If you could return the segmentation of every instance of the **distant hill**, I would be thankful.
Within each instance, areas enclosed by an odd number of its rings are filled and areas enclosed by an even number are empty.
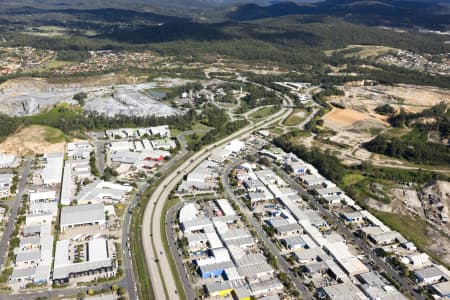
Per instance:
[[[134,18],[149,20],[165,23],[178,20],[173,20],[166,16],[189,17],[201,22],[222,21],[250,21],[265,18],[274,18],[289,15],[305,15],[313,17],[331,16],[341,18],[350,22],[373,26],[387,26],[406,27],[419,26],[431,29],[450,29],[450,0],[305,0],[293,0],[289,1],[281,0],[110,0],[106,1],[102,0],[1,0],[0,13],[13,14],[54,12],[53,13],[79,14],[83,12],[102,19],[109,18],[128,20]],[[90,13],[86,10],[95,10]]]
[[[367,25],[378,26],[390,26],[405,27],[420,26],[432,29],[450,29],[450,6],[439,0],[434,1],[439,3],[430,3],[431,1],[382,0],[381,0],[329,0],[322,2],[304,4],[306,3],[283,2],[274,4],[270,6],[262,6],[255,4],[247,4],[239,6],[227,14],[227,18],[236,21],[248,21],[266,18],[273,18],[288,15],[333,16],[343,18],[348,21]]]

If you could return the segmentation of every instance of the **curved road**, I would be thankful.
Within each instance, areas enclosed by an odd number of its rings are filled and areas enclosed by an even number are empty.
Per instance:
[[[165,178],[158,186],[151,196],[145,210],[143,220],[142,239],[144,247],[145,258],[148,266],[152,285],[156,299],[179,299],[179,295],[177,291],[174,276],[179,276],[176,274],[171,274],[169,261],[167,256],[171,253],[164,253],[163,240],[160,229],[161,218],[163,213],[164,202],[168,197],[170,193],[176,186],[178,182],[182,180],[183,176],[193,170],[198,164],[209,156],[213,150],[236,138],[242,138],[252,132],[275,122],[282,118],[286,118],[294,109],[282,109],[270,118],[248,126],[229,136],[217,142],[213,146],[194,154],[191,159],[185,162]]]

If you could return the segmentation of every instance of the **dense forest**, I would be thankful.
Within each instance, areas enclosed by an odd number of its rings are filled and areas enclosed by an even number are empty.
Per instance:
[[[407,137],[392,137],[385,135],[379,135],[369,142],[363,145],[369,151],[382,154],[393,157],[404,159],[411,162],[422,164],[445,165],[450,165],[450,148],[446,145],[419,140],[418,141],[412,140]]]
[[[394,127],[411,127],[420,129],[423,131],[435,131],[439,132],[441,138],[446,139],[450,138],[450,110],[447,104],[444,102],[418,113],[408,113],[401,109],[397,115],[392,115],[389,119],[390,124]]]
[[[199,117],[200,122],[208,126],[214,128],[207,132],[204,136],[200,137],[196,135],[192,138],[189,144],[189,149],[196,151],[200,150],[204,146],[213,143],[218,140],[248,125],[248,121],[242,120],[230,121],[227,113],[223,110],[214,105],[207,105],[203,107],[202,113]]]
[[[110,128],[135,127],[146,126],[154,126],[167,124],[174,128],[185,130],[190,128],[193,122],[197,119],[197,115],[194,110],[190,110],[185,114],[166,117],[162,117],[150,116],[146,117],[119,115],[111,117],[96,113],[90,113],[86,114],[76,112],[72,110],[63,108],[54,108],[48,112],[32,116],[20,117],[13,117],[0,113],[0,124],[3,124],[0,128],[0,140],[15,132],[20,126],[37,125],[42,125],[57,128],[69,135],[73,131],[81,131],[98,130]]]

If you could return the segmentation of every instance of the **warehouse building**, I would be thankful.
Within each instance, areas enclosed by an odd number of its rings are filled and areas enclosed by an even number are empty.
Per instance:
[[[15,166],[16,156],[3,153],[0,153],[0,168],[12,168]]]
[[[90,240],[87,244],[86,257],[86,261],[75,263],[73,260],[74,258],[72,254],[73,250],[70,240],[66,240],[58,241],[56,245],[53,278],[54,283],[60,284],[69,282],[70,278],[80,277],[88,275],[95,275],[100,278],[107,278],[115,275],[116,266],[112,259],[111,250],[108,240],[101,238]]]
[[[323,295],[326,299],[335,300],[363,300],[368,298],[351,282],[346,282],[344,283],[338,284],[320,288],[319,295]]]
[[[105,214],[103,202],[98,204],[94,204],[62,207],[61,212],[60,223],[61,233],[70,228],[89,225],[100,225],[100,226],[105,224]]]
[[[44,156],[45,162],[45,166],[43,170],[41,176],[42,176],[43,184],[49,185],[53,185],[61,183],[62,177],[63,168],[64,154],[62,153],[45,153]]]

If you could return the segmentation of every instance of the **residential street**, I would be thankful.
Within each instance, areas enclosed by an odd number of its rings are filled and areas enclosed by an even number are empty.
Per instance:
[[[20,174],[20,182],[18,186],[18,192],[14,199],[11,207],[9,219],[6,227],[3,234],[0,244],[0,265],[3,266],[4,261],[7,254],[9,243],[11,236],[16,224],[16,220],[17,216],[21,203],[22,198],[25,193],[27,184],[28,176],[30,172],[33,158],[28,158],[25,163],[23,168]]]

